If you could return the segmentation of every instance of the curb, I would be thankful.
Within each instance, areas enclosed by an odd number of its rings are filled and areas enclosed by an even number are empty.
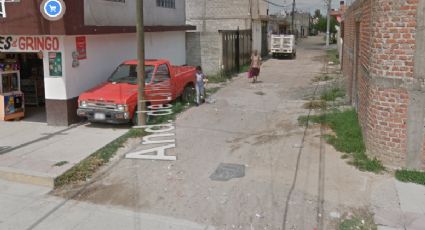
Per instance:
[[[30,184],[48,187],[53,189],[54,187],[54,180],[55,178],[51,176],[53,175],[38,173],[21,170],[17,170],[12,168],[6,167],[0,167],[0,178],[8,181],[15,182]]]

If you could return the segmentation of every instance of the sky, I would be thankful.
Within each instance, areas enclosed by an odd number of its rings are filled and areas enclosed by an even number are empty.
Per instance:
[[[299,10],[311,12],[313,13],[316,9],[320,9],[323,15],[326,11],[325,0],[296,0],[296,9]],[[284,8],[271,5],[269,7],[271,15],[272,14],[278,12],[279,12],[283,9],[287,9],[285,10],[290,11],[292,10],[292,4],[293,0],[266,0],[280,5],[287,6]],[[336,9],[339,8],[339,4],[340,0],[332,0],[332,8]]]

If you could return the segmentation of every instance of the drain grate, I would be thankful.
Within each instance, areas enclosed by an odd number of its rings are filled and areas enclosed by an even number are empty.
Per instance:
[[[218,181],[229,181],[230,179],[237,178],[241,178],[245,176],[245,165],[235,164],[220,163],[220,164],[213,174],[210,177],[211,180]]]

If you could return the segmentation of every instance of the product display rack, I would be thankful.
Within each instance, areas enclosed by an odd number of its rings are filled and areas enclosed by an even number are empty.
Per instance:
[[[0,120],[14,120],[19,119],[24,117],[24,96],[21,90],[20,79],[20,72],[16,70],[17,71],[0,71]]]

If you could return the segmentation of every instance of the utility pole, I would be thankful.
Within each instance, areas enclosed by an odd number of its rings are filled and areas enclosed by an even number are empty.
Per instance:
[[[295,34],[294,20],[295,18],[295,1],[297,0],[293,0],[292,9],[292,19],[291,26],[292,34],[296,35]]]
[[[144,64],[145,62],[144,29],[143,10],[143,0],[136,0],[137,22],[136,26],[137,34],[137,55],[138,59],[137,72],[138,94],[137,113],[137,122],[139,126],[145,125],[146,107],[144,100],[145,78]]]
[[[328,5],[327,20],[327,24],[326,41],[326,48],[329,48],[330,40],[330,20],[331,14],[330,16],[332,8],[331,7],[331,2],[333,1],[329,0],[326,0],[328,1]]]

